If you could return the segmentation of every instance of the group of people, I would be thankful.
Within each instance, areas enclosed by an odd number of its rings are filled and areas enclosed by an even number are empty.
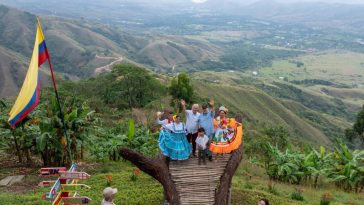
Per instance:
[[[216,157],[220,154],[229,153],[240,146],[242,134],[237,134],[237,128],[240,124],[233,118],[227,118],[228,109],[222,106],[218,109],[218,115],[215,119],[215,112],[214,101],[212,100],[208,103],[204,103],[202,106],[202,112],[200,113],[200,108],[198,104],[193,104],[191,110],[187,110],[185,101],[181,99],[181,104],[186,121],[185,123],[181,121],[181,117],[179,114],[174,115],[170,112],[164,115],[165,119],[161,119],[162,113],[157,113],[157,123],[161,125],[161,129],[159,139],[159,146],[162,153],[173,160],[185,160],[192,156],[193,157],[197,157],[196,153],[198,149],[199,163],[200,163],[202,159],[205,164],[207,156],[211,162],[213,159],[211,154],[215,153]]]

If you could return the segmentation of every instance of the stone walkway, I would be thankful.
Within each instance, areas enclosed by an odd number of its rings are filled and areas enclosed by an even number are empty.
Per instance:
[[[20,182],[24,179],[25,175],[18,175],[16,176],[8,176],[1,180],[0,182],[0,186],[10,186],[14,184],[15,183]]]

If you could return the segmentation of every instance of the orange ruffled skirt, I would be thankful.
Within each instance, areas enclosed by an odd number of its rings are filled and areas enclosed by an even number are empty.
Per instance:
[[[239,123],[236,122],[235,119],[229,119],[229,126],[234,129],[234,135],[227,141],[215,141],[213,140],[210,145],[209,148],[210,151],[216,154],[225,154],[230,153],[234,150],[238,149],[240,146],[242,142],[243,134],[243,125]],[[216,121],[214,124],[216,125]]]

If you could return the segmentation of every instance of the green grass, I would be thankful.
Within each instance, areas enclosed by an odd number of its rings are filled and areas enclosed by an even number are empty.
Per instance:
[[[131,176],[135,167],[128,162],[112,162],[101,164],[96,164],[88,165],[84,170],[81,164],[79,170],[85,171],[91,175],[90,179],[78,182],[91,186],[90,190],[82,191],[80,195],[89,197],[93,200],[92,204],[99,204],[102,199],[102,191],[107,185],[106,176],[111,175],[113,180],[111,186],[118,189],[118,192],[115,198],[115,204],[143,204],[160,205],[163,199],[163,192],[162,187],[158,182],[148,175],[144,173],[141,173],[136,181],[131,181]],[[49,201],[45,201],[41,199],[41,195],[49,190],[48,188],[40,188],[33,186],[30,190],[23,193],[15,193],[18,191],[0,190],[0,205],[15,204],[32,205],[36,204],[43,205],[50,204]],[[33,173],[33,177],[27,177],[24,184],[34,184],[34,177],[39,181],[46,180],[49,178],[44,178],[36,177],[36,173]]]
[[[233,179],[233,187],[232,200],[233,204],[238,204],[245,205],[256,204],[260,198],[268,198],[273,205],[289,205],[293,204],[298,205],[319,205],[321,197],[324,193],[331,193],[333,200],[331,204],[336,205],[346,205],[349,201],[354,202],[359,205],[363,204],[364,198],[363,194],[348,193],[337,189],[325,180],[320,178],[319,184],[319,188],[315,189],[308,185],[299,185],[299,186],[286,183],[273,182],[272,185],[274,187],[275,193],[269,192],[268,185],[269,181],[262,168],[255,166],[244,160],[237,171]],[[295,189],[301,189],[304,200],[303,202],[297,201],[291,199],[291,194],[297,190]],[[252,187],[246,188],[246,187],[247,182]]]
[[[268,188],[268,180],[263,169],[255,166],[246,161],[243,161],[236,173],[233,179],[232,186],[232,204],[237,205],[251,205],[256,204],[260,198],[268,198],[273,205],[318,205],[323,194],[328,192],[332,194],[333,198],[333,205],[344,205],[351,201],[359,205],[364,201],[364,195],[360,194],[348,193],[336,189],[325,181],[320,181],[318,189],[314,189],[309,186],[299,186],[283,183],[273,183],[275,193],[270,192]],[[87,164],[83,163],[79,166],[79,170],[86,171],[91,174],[91,178],[87,180],[78,182],[91,186],[90,190],[81,191],[81,196],[88,196],[93,200],[91,204],[99,204],[102,199],[102,190],[107,186],[106,181],[106,176],[111,175],[113,179],[111,186],[119,189],[115,199],[115,204],[128,204],[133,205],[142,204],[159,205],[163,200],[163,191],[161,185],[155,180],[143,172],[135,182],[130,179],[134,167],[131,163],[119,161],[120,162],[112,162]],[[25,182],[16,186],[26,185],[28,188],[22,192],[18,189],[9,190],[4,188],[0,188],[0,205],[12,205],[16,204],[29,205],[45,205],[51,203],[41,199],[41,195],[46,192],[49,188],[39,188],[33,185],[46,178],[39,178],[34,170],[31,175],[27,176]],[[302,194],[305,200],[301,202],[290,199],[291,194],[296,188],[303,189]]]
[[[271,67],[262,68],[260,71],[263,76],[270,77],[274,77],[278,78],[280,76],[286,77],[290,80],[317,79],[331,80],[335,82],[351,84],[354,83],[364,83],[364,78],[361,78],[364,74],[363,64],[364,60],[364,54],[346,51],[326,51],[328,52],[312,53],[289,59],[304,63],[304,66],[298,67],[293,63],[289,62],[289,60],[276,60]]]
[[[279,77],[284,77],[289,81],[295,80],[316,79],[323,80],[337,84],[347,86],[350,88],[336,88],[328,86],[318,85],[300,85],[301,89],[319,96],[324,96],[334,98],[339,98],[348,104],[348,106],[360,107],[364,103],[364,99],[362,89],[364,85],[364,54],[346,51],[333,50],[324,52],[312,53],[285,60],[278,60],[274,61],[271,67],[266,67],[259,70],[260,79],[279,80]],[[304,63],[305,66],[297,67],[295,63],[292,63],[292,60]],[[324,93],[323,89],[327,90]]]

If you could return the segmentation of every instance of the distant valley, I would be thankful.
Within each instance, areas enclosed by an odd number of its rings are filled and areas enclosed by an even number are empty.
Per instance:
[[[349,127],[353,121],[356,113],[364,102],[364,41],[355,30],[343,31],[339,27],[333,28],[316,27],[303,24],[298,25],[279,20],[279,15],[266,13],[263,18],[259,12],[251,16],[229,15],[223,12],[214,14],[197,6],[184,13],[175,10],[146,20],[154,12],[145,11],[143,18],[139,18],[143,10],[138,10],[127,19],[117,18],[118,13],[110,9],[110,16],[113,20],[99,19],[82,17],[93,10],[98,4],[94,2],[81,13],[73,12],[74,17],[68,13],[55,15],[44,10],[31,10],[45,15],[40,16],[54,67],[60,79],[69,80],[86,79],[111,70],[112,65],[119,63],[133,63],[144,67],[158,74],[172,76],[183,71],[189,72],[198,92],[204,97],[212,96],[221,100],[235,112],[243,112],[249,120],[259,125],[276,122],[285,126],[294,135],[315,143],[330,145],[335,138],[343,135],[345,129]],[[0,5],[0,97],[15,97],[25,75],[34,40],[35,22],[35,14]],[[41,72],[41,82],[46,85],[49,81],[49,73],[46,67]],[[132,10],[129,3],[115,10]],[[104,10],[100,9],[94,16],[102,15]],[[274,120],[267,120],[266,113]],[[157,6],[156,11],[166,9]],[[23,9],[28,9],[26,5],[20,4]],[[256,7],[262,6],[261,1]],[[201,12],[193,13],[196,9]]]

